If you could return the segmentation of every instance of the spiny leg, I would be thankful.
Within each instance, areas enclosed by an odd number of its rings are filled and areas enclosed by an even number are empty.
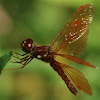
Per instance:
[[[26,61],[24,64],[21,63],[23,66],[20,68],[8,69],[3,70],[1,74],[5,71],[8,70],[15,70],[24,68],[34,57],[32,56],[30,56]]]
[[[21,63],[22,65],[22,62],[26,61],[29,56],[29,55],[23,58],[19,59],[20,61],[18,61],[15,59],[10,58],[11,60],[15,60],[14,61],[10,61],[8,62],[17,63]],[[16,56],[13,56],[13,57],[18,59]]]
[[[27,58],[29,55],[25,57],[21,58],[17,55],[24,56],[28,54],[29,53],[22,54],[16,53],[18,52],[13,52],[13,57],[18,59],[22,61],[22,60]],[[15,56],[14,57],[14,55],[15,55]]]
[[[13,55],[16,55],[12,57],[14,57],[20,60],[21,60],[18,55],[20,54],[13,53]]]
[[[13,55],[16,55],[12,57],[19,59],[21,61],[18,61],[14,59],[12,59],[16,61],[11,63],[21,63],[27,60],[27,58],[31,55],[27,55],[26,57],[21,58],[20,59],[18,55],[25,56],[26,54],[21,55],[21,54],[14,52]]]
[[[22,68],[26,66],[30,61],[32,61],[33,58],[30,59],[30,58],[22,65],[25,65],[20,68]]]
[[[14,60],[15,61],[10,61],[8,62],[14,63],[18,63],[22,64],[21,61],[18,61],[15,59],[10,58],[10,60]]]
[[[13,59],[11,58],[12,60],[14,60],[14,61],[8,61],[13,63],[19,63],[25,66],[28,60],[31,58],[32,58],[32,53],[28,55],[27,55],[28,53],[21,55],[22,54],[16,53],[16,52],[13,52],[13,55],[16,55],[12,57],[16,58],[21,61],[17,61],[16,59]],[[19,58],[19,56],[18,55],[20,55],[20,56],[25,56],[25,57],[22,58]],[[25,55],[27,55],[26,57]],[[24,63],[25,62],[25,63]],[[24,63],[24,64],[23,64]]]
[[[14,56],[13,57],[18,59],[22,61],[22,63],[24,59],[25,61],[30,55],[27,56],[20,59],[18,57]]]
[[[29,53],[22,54],[16,53],[18,52],[13,52],[13,54],[18,54],[16,55],[24,56],[28,54]]]

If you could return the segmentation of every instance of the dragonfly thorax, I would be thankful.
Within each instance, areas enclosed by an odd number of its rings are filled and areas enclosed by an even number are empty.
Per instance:
[[[34,54],[33,54],[35,58],[39,59],[45,62],[49,63],[53,60],[51,59],[54,59],[54,54],[51,50],[50,46],[41,46],[37,47],[33,47],[33,50],[32,50]]]

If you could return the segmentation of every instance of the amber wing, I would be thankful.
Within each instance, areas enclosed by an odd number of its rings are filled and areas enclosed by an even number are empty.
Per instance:
[[[65,25],[62,29],[57,35],[53,41],[52,41],[50,45],[52,48],[52,50],[60,54],[64,53],[62,54],[64,54],[76,56],[80,56],[84,49],[86,45],[88,36],[88,31],[89,33],[88,27],[89,29],[89,24],[90,24],[93,18],[94,14],[94,6],[91,4],[88,4],[81,6],[74,14],[69,21],[67,25]]]
[[[72,67],[61,63],[60,64],[66,75],[70,76],[69,77],[76,86],[78,88],[82,91],[90,95],[92,95],[91,87],[90,86],[87,80],[81,72],[75,68]]]

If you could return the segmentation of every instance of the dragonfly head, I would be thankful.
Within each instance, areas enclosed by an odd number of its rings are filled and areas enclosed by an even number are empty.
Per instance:
[[[31,52],[33,43],[33,40],[29,38],[30,39],[27,39],[21,42],[21,47],[24,52],[29,53]]]

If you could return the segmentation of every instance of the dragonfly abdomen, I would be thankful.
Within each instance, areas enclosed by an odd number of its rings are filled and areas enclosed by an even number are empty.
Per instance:
[[[51,63],[50,62],[51,67],[59,74],[64,81],[67,86],[71,92],[75,95],[77,95],[77,92],[75,87],[72,83],[64,72],[62,68],[60,67],[60,63],[56,61],[55,61]]]

